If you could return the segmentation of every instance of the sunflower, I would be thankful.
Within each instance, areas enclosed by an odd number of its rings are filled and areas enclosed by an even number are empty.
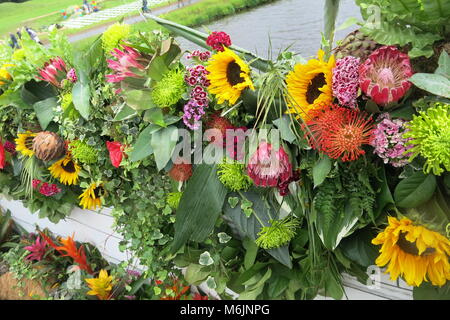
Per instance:
[[[420,286],[422,282],[430,280],[433,285],[438,286],[443,286],[450,277],[450,265],[449,261],[450,251],[450,242],[445,236],[421,226],[414,225],[410,219],[404,218],[399,220],[394,217],[388,217],[389,226],[382,232],[378,234],[376,238],[371,241],[374,245],[382,245],[380,251],[381,255],[376,260],[376,264],[381,267],[389,264],[386,273],[390,273],[391,279],[396,280],[399,276],[403,276],[408,284],[412,286]]]
[[[16,150],[22,153],[22,155],[26,156],[31,157],[34,155],[33,146],[33,140],[36,135],[37,134],[28,131],[25,133],[20,133],[18,134],[18,138],[15,139],[16,146]]]
[[[70,185],[78,183],[79,172],[81,171],[81,167],[74,161],[72,157],[69,153],[62,159],[56,162],[48,169],[53,177],[60,180],[60,182],[66,185]]]
[[[82,194],[78,197],[81,199],[79,205],[84,209],[94,210],[98,207],[101,207],[101,198],[104,194],[104,189],[102,184],[100,183],[91,183],[88,188],[86,188]]]
[[[206,78],[211,82],[208,89],[211,93],[216,95],[219,104],[223,103],[227,100],[230,104],[234,104],[240,96],[242,91],[246,88],[255,89],[250,77],[250,68],[240,57],[228,48],[224,48],[224,52],[219,52],[213,55],[206,69],[209,73]]]
[[[332,102],[332,71],[335,65],[335,59],[332,55],[328,61],[324,61],[324,50],[318,50],[318,59],[311,59],[305,64],[297,64],[292,71],[288,74],[286,78],[288,93],[287,99],[290,113],[296,114],[306,120],[306,115],[310,110],[319,108],[321,103],[328,103]]]

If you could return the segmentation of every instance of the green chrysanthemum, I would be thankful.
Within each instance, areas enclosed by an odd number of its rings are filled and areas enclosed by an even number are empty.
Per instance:
[[[171,209],[177,209],[183,193],[181,192],[172,192],[174,193],[169,193],[167,196],[167,203]]]
[[[153,88],[152,93],[151,91],[152,100],[156,105],[162,108],[171,106],[177,103],[182,97],[182,96],[186,91],[186,85],[184,79],[184,71],[177,69],[173,69],[166,73],[163,77]]]
[[[217,170],[218,177],[222,184],[232,191],[247,190],[253,184],[251,178],[245,174],[245,164],[236,163],[225,163],[225,162],[218,165],[218,172]]]
[[[415,115],[412,120],[407,126],[409,130],[402,136],[412,139],[406,144],[414,146],[407,152],[412,152],[412,156],[410,157],[409,161],[420,155],[426,159],[424,167],[424,172],[428,174],[431,170],[435,175],[440,175],[445,170],[450,171],[450,104],[437,103],[425,111],[419,112],[419,115]]]
[[[296,233],[296,229],[298,228],[299,224],[298,220],[292,217],[293,216],[289,216],[281,220],[270,220],[271,226],[264,226],[258,234],[258,239],[255,241],[258,246],[264,249],[271,249],[280,247],[287,244],[292,240]]]
[[[19,49],[15,50],[12,56],[13,60],[20,61],[24,59],[26,54],[24,49]]]
[[[92,147],[88,145],[84,142],[80,140],[76,140],[71,142],[70,141],[69,148],[73,159],[77,160],[82,163],[89,164],[93,164],[97,162],[98,160],[98,152]]]
[[[122,23],[115,23],[108,28],[102,35],[102,45],[105,53],[109,54],[113,49],[117,47],[120,41],[128,37],[131,30],[130,25]]]

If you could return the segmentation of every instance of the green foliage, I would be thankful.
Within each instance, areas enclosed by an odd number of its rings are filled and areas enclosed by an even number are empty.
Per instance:
[[[430,57],[433,53],[432,45],[436,41],[442,39],[448,34],[449,30],[443,27],[450,17],[450,5],[447,1],[433,0],[426,1],[414,0],[391,1],[385,0],[357,0],[356,3],[361,9],[361,13],[365,21],[361,29],[362,32],[376,41],[382,44],[391,45],[412,45],[408,55],[412,58],[422,56]]]

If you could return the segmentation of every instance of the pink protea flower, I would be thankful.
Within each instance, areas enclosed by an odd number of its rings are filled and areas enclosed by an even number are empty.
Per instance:
[[[247,167],[247,173],[249,176],[257,186],[268,187],[275,187],[289,180],[292,175],[292,165],[289,160],[288,156],[281,146],[278,151],[274,151],[272,145],[263,141],[259,145],[256,151],[251,157]]]
[[[332,86],[333,94],[338,100],[341,105],[350,107],[355,109],[356,105],[356,100],[358,95],[359,83],[359,75],[358,71],[360,62],[360,59],[352,56],[348,56],[337,60],[335,68],[333,69]]]
[[[215,31],[210,34],[207,39],[206,42],[207,45],[213,48],[213,50],[220,51],[224,51],[224,46],[228,47],[231,46],[231,41],[230,37],[227,33],[223,32],[217,32]]]
[[[52,58],[49,62],[46,62],[43,68],[39,70],[40,77],[36,77],[40,80],[45,81],[50,83],[57,87],[61,87],[61,83],[67,76],[67,70],[65,62],[60,57]]]
[[[144,60],[143,59],[139,52],[132,48],[128,46],[122,45],[123,49],[124,50],[120,50],[116,47],[111,53],[117,60],[109,59],[107,60],[109,68],[115,71],[115,74],[106,75],[108,82],[114,83],[123,81],[125,78],[130,77],[138,78],[142,77],[136,73],[145,69],[145,66],[138,61]]]
[[[31,261],[40,261],[44,258],[43,257],[47,251],[47,242],[45,239],[43,240],[38,236],[35,241],[35,243],[29,246],[24,247],[24,249],[31,252],[28,256],[25,257],[26,260]]]
[[[67,74],[67,80],[68,80],[73,83],[77,82],[78,80],[75,69],[73,67],[72,70],[71,68]]]
[[[359,81],[362,91],[374,100],[377,104],[384,105],[397,101],[402,98],[411,86],[409,79],[413,73],[408,55],[399,51],[395,46],[383,46],[372,53],[364,63],[359,66]]]

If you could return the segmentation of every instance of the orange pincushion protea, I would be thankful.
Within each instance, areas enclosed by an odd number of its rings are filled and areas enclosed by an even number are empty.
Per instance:
[[[372,132],[373,121],[371,117],[367,118],[365,113],[333,105],[327,105],[323,111],[318,110],[309,114],[314,118],[307,122],[310,132],[307,132],[310,145],[315,148],[325,153],[331,158],[336,159],[340,158],[343,162],[356,160],[365,153],[361,146],[369,143]]]

